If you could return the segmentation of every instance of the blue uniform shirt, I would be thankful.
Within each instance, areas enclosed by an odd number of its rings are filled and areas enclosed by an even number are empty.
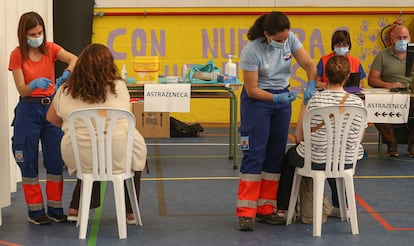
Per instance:
[[[267,89],[280,90],[286,88],[289,84],[289,80],[291,73],[291,64],[293,53],[303,46],[302,44],[293,32],[289,31],[288,37],[283,48],[279,49],[271,47],[262,37],[254,40],[248,43],[241,53],[240,64],[240,69],[248,71],[258,71],[258,86],[262,89]]]

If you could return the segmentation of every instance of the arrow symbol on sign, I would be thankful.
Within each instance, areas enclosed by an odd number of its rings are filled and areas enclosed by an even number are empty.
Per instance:
[[[379,112],[375,112],[375,116],[377,117],[381,115],[380,114]]]
[[[397,112],[396,116],[398,117],[403,116],[399,113],[401,112]]]
[[[391,112],[390,111],[389,115],[391,118],[395,115]]]
[[[387,115],[386,111],[385,113],[384,111],[382,114],[383,117],[386,117]]]

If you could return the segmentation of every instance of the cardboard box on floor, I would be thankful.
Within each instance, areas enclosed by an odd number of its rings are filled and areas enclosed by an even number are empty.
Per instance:
[[[141,133],[144,138],[170,138],[170,121],[168,112],[144,112],[144,101],[139,101],[132,104],[132,111],[135,116],[136,120],[136,126],[137,130]]]

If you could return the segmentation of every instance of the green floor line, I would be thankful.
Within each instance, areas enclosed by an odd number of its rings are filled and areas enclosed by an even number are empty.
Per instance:
[[[99,226],[101,218],[103,208],[103,204],[106,190],[107,182],[103,181],[101,183],[101,193],[100,202],[101,206],[95,209],[94,212],[92,224],[91,228],[88,242],[88,246],[96,246],[97,242],[97,239],[99,230]]]

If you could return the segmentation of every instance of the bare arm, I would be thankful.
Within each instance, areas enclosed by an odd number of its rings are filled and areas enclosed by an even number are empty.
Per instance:
[[[258,71],[247,71],[243,70],[244,86],[245,89],[248,96],[255,99],[265,101],[272,101],[273,99],[273,94],[262,89],[258,87]]]
[[[77,59],[77,57],[73,54],[69,52],[62,48],[58,53],[57,56],[58,60],[59,60],[69,65],[68,66],[66,69],[68,69],[72,73],[75,66]]]
[[[63,122],[62,118],[58,116],[54,107],[54,102],[53,100],[51,104],[46,115],[46,120],[50,122],[53,125],[57,127],[61,127]]]
[[[24,97],[30,94],[32,90],[29,86],[29,84],[26,85],[25,82],[24,75],[22,69],[14,69],[16,70],[12,70],[12,72],[14,79],[16,87],[20,96]]]
[[[306,71],[307,75],[308,81],[315,80],[316,82],[317,76],[317,69],[312,59],[306,50],[302,47],[301,48],[294,52],[293,54],[295,58],[301,67]]]
[[[303,120],[304,116],[307,111],[307,109],[304,103],[302,103],[301,106],[300,112],[295,131],[295,140],[296,144],[298,144],[302,141],[304,140],[303,127]]]
[[[317,84],[316,87],[321,89],[325,89],[327,85],[327,83],[323,82],[322,83],[322,78],[318,76],[316,80]]]
[[[389,82],[383,81],[381,77],[381,73],[378,71],[371,69],[368,76],[368,83],[371,87],[378,88],[385,88],[389,89],[396,88],[404,88],[404,86],[402,83],[398,82]]]

